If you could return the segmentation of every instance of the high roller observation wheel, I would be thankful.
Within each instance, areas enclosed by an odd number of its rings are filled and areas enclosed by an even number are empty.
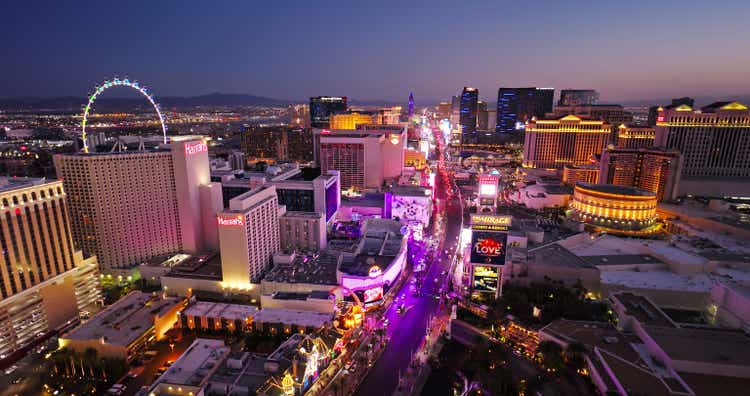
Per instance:
[[[99,95],[100,95],[106,90],[112,87],[121,86],[132,88],[144,96],[150,103],[156,112],[160,121],[163,134],[163,138],[164,144],[167,144],[167,139],[165,118],[160,109],[159,105],[155,100],[153,94],[149,93],[146,87],[140,84],[136,81],[131,81],[127,78],[123,79],[117,78],[110,80],[106,80],[101,84],[96,86],[95,91],[89,96],[88,101],[85,107],[81,126],[82,130],[83,150],[87,154],[89,151],[87,140],[86,127],[89,114],[93,104]]]

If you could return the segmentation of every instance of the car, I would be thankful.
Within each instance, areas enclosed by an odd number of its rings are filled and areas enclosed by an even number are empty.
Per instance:
[[[18,376],[20,377],[15,378],[12,382],[12,384],[17,384],[21,383],[24,379],[25,378]]]
[[[138,367],[134,367],[128,372],[128,376],[132,378],[135,378],[142,374],[145,368],[144,366],[136,366]]]
[[[17,365],[13,365],[5,369],[4,373],[7,375],[9,375],[16,371],[18,368],[18,366]]]

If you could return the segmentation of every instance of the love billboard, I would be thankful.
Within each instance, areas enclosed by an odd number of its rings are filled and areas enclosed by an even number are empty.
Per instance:
[[[472,236],[470,262],[477,264],[482,264],[505,265],[507,241],[507,234],[503,233],[493,232],[473,231]]]

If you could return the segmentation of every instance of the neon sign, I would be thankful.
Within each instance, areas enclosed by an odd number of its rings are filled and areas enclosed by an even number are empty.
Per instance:
[[[244,219],[242,215],[238,215],[237,217],[231,218],[217,217],[218,225],[223,226],[243,226],[244,224]]]
[[[202,142],[197,142],[199,143],[186,143],[184,147],[185,147],[185,154],[187,155],[191,155],[204,152],[208,152],[208,148],[206,143]]]
[[[366,304],[381,300],[383,297],[383,289],[382,285],[377,287],[364,290],[364,303]]]
[[[368,272],[369,277],[374,278],[381,275],[382,273],[382,271],[380,267],[378,266],[374,266],[369,269],[369,274]]]
[[[484,215],[476,214],[471,216],[471,229],[474,230],[499,231],[507,231],[511,225],[512,216]]]

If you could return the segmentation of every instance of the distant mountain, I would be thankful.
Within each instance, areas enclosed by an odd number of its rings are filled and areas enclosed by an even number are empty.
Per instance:
[[[738,101],[745,104],[750,104],[750,94],[739,94],[741,95],[729,96],[694,96],[696,107],[701,107],[717,101]],[[644,106],[667,105],[671,103],[672,98],[663,98],[661,99],[649,99],[626,101],[616,102],[618,101],[609,101],[606,103],[617,103],[629,106]]]

